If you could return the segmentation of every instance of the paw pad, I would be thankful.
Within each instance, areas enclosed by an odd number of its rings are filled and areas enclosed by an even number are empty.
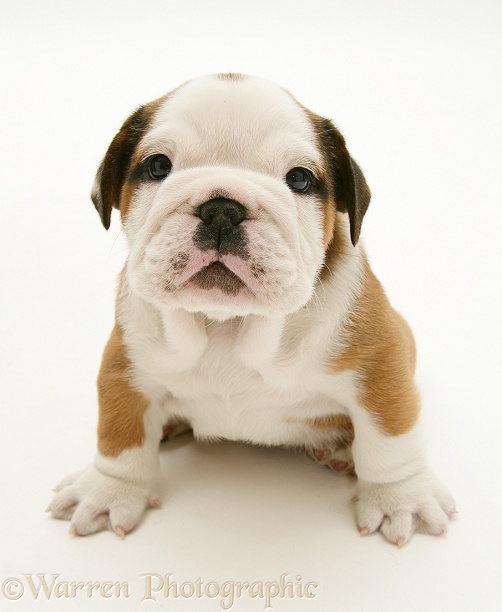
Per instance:
[[[327,467],[338,474],[345,474],[351,476],[356,476],[351,451],[349,447],[346,446],[341,448],[336,447],[332,448],[318,448],[310,449],[309,453],[316,462]]]

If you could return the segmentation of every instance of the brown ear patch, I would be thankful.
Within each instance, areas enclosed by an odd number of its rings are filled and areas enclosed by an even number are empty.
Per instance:
[[[356,245],[359,239],[363,218],[369,205],[371,194],[363,174],[356,162],[352,159],[346,147],[345,141],[342,135],[330,120],[319,116],[303,107],[310,120],[317,138],[319,147],[324,158],[328,192],[330,201],[335,203],[336,209],[343,213],[348,213],[350,222],[350,232],[352,244]]]
[[[107,230],[110,225],[112,208],[120,208],[123,217],[122,202],[122,193],[131,165],[131,161],[139,143],[151,124],[152,118],[166,97],[164,96],[137,109],[124,123],[112,141],[98,170],[91,195],[92,200],[104,226]]]
[[[98,427],[98,451],[107,456],[116,457],[124,450],[142,445],[145,437],[143,421],[143,416],[148,406],[146,398],[137,390],[133,387],[129,379],[131,363],[126,353],[126,349],[123,340],[123,331],[119,326],[115,325],[104,351],[98,381],[99,418]]]
[[[361,388],[358,400],[376,419],[380,427],[386,434],[394,436],[406,433],[416,424],[420,407],[419,397],[414,383],[415,353],[415,344],[409,327],[402,317],[392,308],[380,284],[365,261],[364,290],[358,299],[346,329],[346,350],[339,356],[331,360],[327,365],[329,372],[338,373],[349,370],[357,372],[361,378]]]

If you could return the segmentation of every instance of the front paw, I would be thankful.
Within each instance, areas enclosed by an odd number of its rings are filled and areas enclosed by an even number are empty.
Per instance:
[[[159,497],[136,484],[104,474],[93,465],[82,471],[67,477],[55,488],[56,494],[47,510],[56,518],[71,521],[70,528],[70,534],[82,536],[90,534],[106,529],[112,530],[122,538],[134,529],[147,507],[160,507],[160,501]]]
[[[379,529],[389,541],[401,547],[410,539],[414,532],[442,535],[447,531],[448,521],[456,513],[455,502],[448,490],[428,471],[394,483],[373,483],[359,480],[357,493],[355,497],[357,526],[363,536]]]

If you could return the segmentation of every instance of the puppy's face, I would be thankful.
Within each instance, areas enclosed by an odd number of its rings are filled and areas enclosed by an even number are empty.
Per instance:
[[[281,315],[295,311],[310,300],[334,232],[335,207],[350,214],[352,241],[357,242],[361,221],[369,201],[369,193],[361,173],[346,151],[343,139],[331,123],[305,110],[284,89],[264,80],[233,75],[222,75],[197,79],[137,111],[122,128],[111,145],[99,171],[92,197],[106,227],[109,223],[112,206],[119,207],[129,246],[128,279],[135,293],[157,306],[202,312],[219,319],[248,314]]]

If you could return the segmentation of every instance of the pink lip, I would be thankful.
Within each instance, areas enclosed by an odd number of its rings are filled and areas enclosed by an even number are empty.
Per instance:
[[[204,290],[218,289],[227,296],[237,296],[246,286],[239,277],[220,261],[215,261],[199,271],[189,279],[189,282]]]
[[[214,250],[202,251],[198,250],[194,250],[190,255],[189,261],[185,268],[176,276],[175,283],[178,287],[185,285],[211,264],[220,263],[238,278],[248,289],[252,289],[258,283],[250,268],[250,264],[238,256],[229,254],[220,256],[218,252]]]

